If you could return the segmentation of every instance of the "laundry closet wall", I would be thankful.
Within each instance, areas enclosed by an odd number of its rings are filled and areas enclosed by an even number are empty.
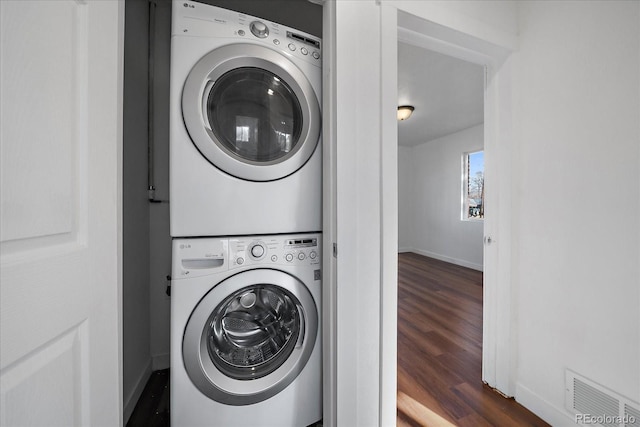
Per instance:
[[[128,419],[143,388],[151,372],[149,275],[150,257],[149,245],[150,231],[149,225],[150,213],[147,191],[147,144],[148,134],[147,123],[148,111],[147,106],[148,52],[148,3],[140,1],[130,1],[125,3],[125,32],[123,118],[123,232],[123,269],[123,299],[122,303],[123,341],[123,411],[124,421]]]

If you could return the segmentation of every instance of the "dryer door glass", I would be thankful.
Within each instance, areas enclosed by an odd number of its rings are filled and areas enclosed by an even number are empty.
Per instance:
[[[269,71],[260,68],[242,67],[227,72],[215,81],[208,95],[207,104],[207,112],[209,125],[216,137],[218,143],[241,159],[259,163],[276,161],[294,150],[300,139],[302,127],[302,110],[299,102],[290,86],[282,79]]]
[[[244,380],[259,378],[268,375],[285,362],[293,350],[300,334],[304,334],[302,309],[299,302],[291,293],[280,287],[273,285],[259,284],[246,287],[232,294],[219,304],[210,316],[205,333],[209,356],[216,367],[228,377]]]

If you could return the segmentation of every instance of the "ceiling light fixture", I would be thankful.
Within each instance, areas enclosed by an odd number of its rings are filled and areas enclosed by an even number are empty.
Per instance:
[[[406,105],[404,106],[399,106],[397,110],[397,118],[400,122],[401,121],[408,119],[412,114],[414,110],[413,106]]]

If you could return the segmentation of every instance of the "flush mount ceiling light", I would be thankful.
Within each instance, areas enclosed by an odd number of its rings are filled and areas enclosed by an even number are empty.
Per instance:
[[[399,106],[397,110],[397,118],[400,122],[401,121],[408,119],[412,114],[414,110],[413,106],[404,105],[406,106]]]

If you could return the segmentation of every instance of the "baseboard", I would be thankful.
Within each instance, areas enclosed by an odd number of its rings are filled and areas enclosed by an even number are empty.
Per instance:
[[[130,417],[133,412],[138,401],[150,377],[152,372],[152,365],[151,360],[149,362],[143,370],[137,381],[135,386],[129,396],[124,403],[123,413],[124,425],[126,425]]]
[[[168,353],[164,353],[166,354],[156,355],[152,356],[152,365],[153,369],[151,370],[155,371],[167,369],[170,367],[170,354]]]
[[[562,409],[558,409],[538,395],[523,385],[518,383],[516,386],[516,390],[515,397],[516,401],[551,425],[556,427],[569,426],[575,426],[576,424],[573,418]]]
[[[447,262],[453,264],[472,269],[479,271],[483,271],[483,265],[474,263],[468,261],[450,257],[432,252],[419,249],[407,249],[403,248],[405,252],[412,252],[432,258]]]
[[[415,251],[411,248],[407,247],[399,247],[398,249],[398,253],[414,252]]]

